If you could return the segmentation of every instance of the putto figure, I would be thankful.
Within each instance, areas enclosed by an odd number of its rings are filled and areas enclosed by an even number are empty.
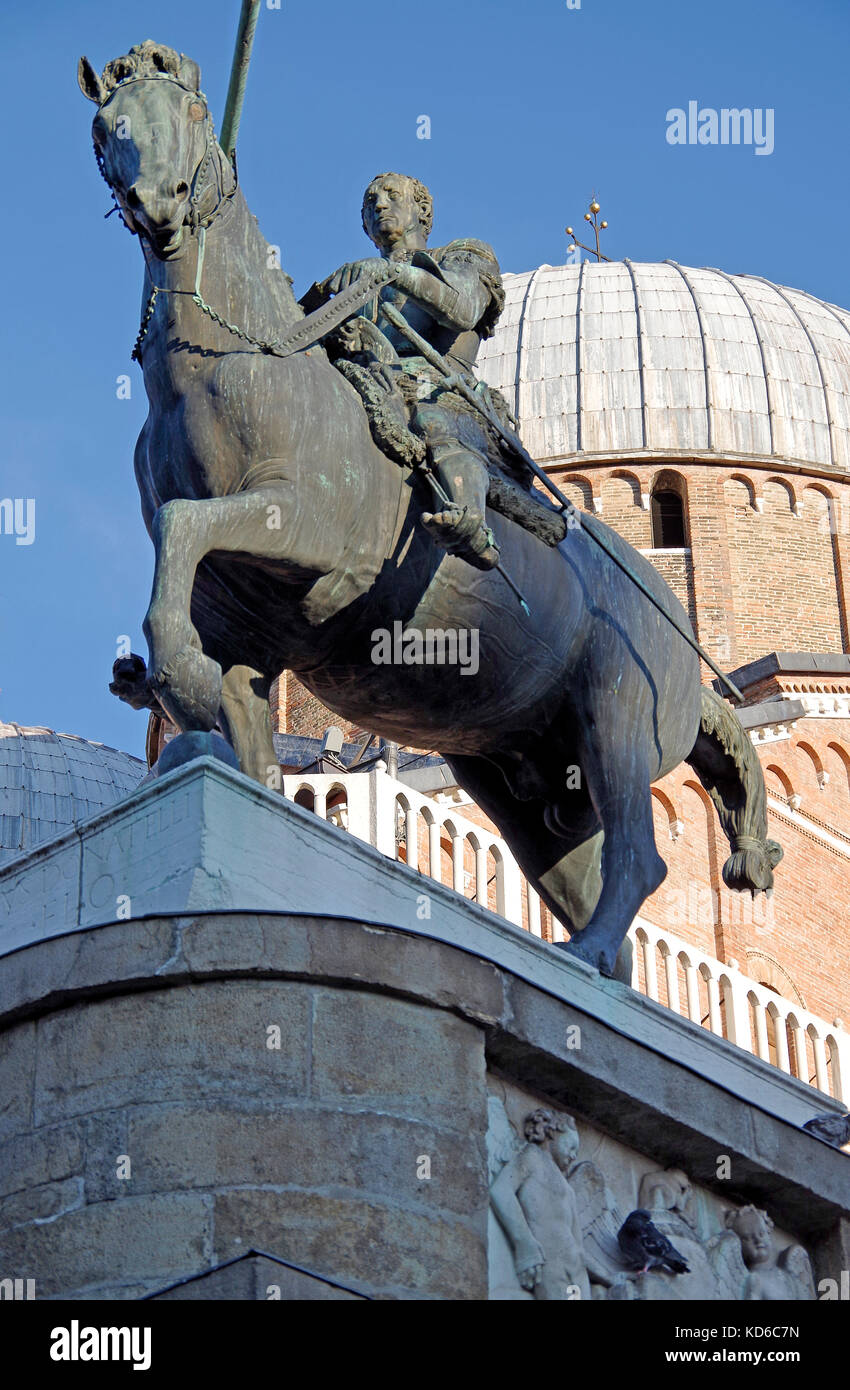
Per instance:
[[[363,227],[382,257],[398,266],[396,277],[337,337],[342,350],[336,362],[362,394],[379,433],[388,411],[399,421],[407,401],[407,424],[424,444],[431,467],[451,501],[435,513],[423,512],[422,523],[440,546],[484,570],[496,566],[500,553],[485,518],[490,463],[499,446],[483,415],[451,389],[451,384],[387,318],[383,307],[388,301],[420,336],[480,393],[486,393],[496,414],[512,425],[504,399],[475,378],[474,365],[481,341],[492,334],[505,301],[498,261],[490,245],[477,239],[459,239],[429,252],[426,247],[433,220],[433,202],[429,190],[417,178],[388,172],[374,178],[365,191],[362,207]],[[377,257],[345,264],[321,284],[324,292],[337,294],[381,264]],[[350,361],[362,372],[345,370]]]
[[[526,1117],[524,1124],[525,1147],[504,1166],[491,1187],[491,1203],[513,1250],[517,1276],[522,1287],[539,1300],[572,1301],[591,1297],[577,1201],[569,1180],[579,1148],[579,1137],[573,1118],[540,1107]]]
[[[750,1204],[737,1210],[727,1211],[725,1219],[727,1228],[733,1231],[740,1241],[742,1257],[748,1271],[748,1276],[744,1298],[751,1301],[812,1301],[815,1297],[814,1284],[810,1260],[802,1246],[792,1244],[777,1253],[773,1236],[774,1224],[768,1213]]]

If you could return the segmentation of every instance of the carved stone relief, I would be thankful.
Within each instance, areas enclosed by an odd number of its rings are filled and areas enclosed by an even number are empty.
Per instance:
[[[490,1298],[497,1300],[541,1299],[579,1301],[587,1298],[638,1301],[814,1299],[815,1293],[809,1256],[803,1248],[777,1232],[769,1215],[753,1206],[733,1207],[706,1190],[695,1188],[683,1168],[660,1169],[652,1162],[549,1104],[540,1106],[535,1097],[496,1077],[491,1078],[488,1143],[491,1203],[489,1222]],[[648,1243],[669,1241],[688,1269],[676,1274],[650,1265],[654,1262],[639,1243],[617,1240],[625,1220],[638,1210],[646,1213],[637,1223],[649,1232]]]

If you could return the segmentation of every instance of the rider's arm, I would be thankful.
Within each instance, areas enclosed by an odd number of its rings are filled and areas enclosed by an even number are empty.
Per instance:
[[[482,274],[488,268],[482,258],[465,252],[454,256],[450,252],[439,267],[442,279],[424,268],[414,265],[401,265],[394,284],[404,292],[427,307],[435,319],[446,327],[470,330],[477,326],[490,302],[491,291]]]

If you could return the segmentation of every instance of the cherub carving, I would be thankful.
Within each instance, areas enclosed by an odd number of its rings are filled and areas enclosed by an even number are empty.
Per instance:
[[[492,1206],[512,1248],[517,1276],[522,1287],[532,1293],[535,1299],[564,1301],[590,1298],[590,1287],[583,1251],[583,1240],[576,1199],[568,1178],[579,1148],[578,1133],[573,1118],[541,1107],[528,1115],[524,1123],[525,1146],[506,1162],[490,1188]]]
[[[815,1299],[814,1281],[808,1255],[802,1246],[792,1244],[777,1253],[772,1234],[774,1223],[766,1212],[751,1204],[739,1209],[730,1209],[725,1214],[725,1224],[739,1239],[744,1263],[748,1271],[744,1297],[749,1300],[778,1301],[793,1300],[802,1301]]]
[[[690,1266],[689,1272],[674,1278],[654,1273],[638,1279],[637,1295],[638,1299],[735,1300],[742,1298],[747,1279],[747,1271],[742,1261],[739,1244],[727,1229],[706,1238],[699,1231],[694,1190],[688,1176],[680,1169],[673,1168],[646,1173],[640,1182],[638,1204],[649,1211],[655,1226],[675,1244]]]

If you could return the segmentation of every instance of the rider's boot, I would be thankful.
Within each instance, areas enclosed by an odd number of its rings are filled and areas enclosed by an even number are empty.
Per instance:
[[[492,569],[499,563],[500,553],[491,530],[485,522],[485,508],[489,475],[485,464],[469,451],[454,450],[450,453],[435,448],[433,455],[435,471],[444,489],[451,499],[438,513],[423,512],[421,519],[423,525],[436,542],[449,552],[482,570]]]
[[[499,563],[500,553],[491,530],[487,527],[481,514],[453,504],[436,513],[423,512],[421,520],[423,525],[435,541],[450,553],[456,555],[482,570],[492,569]]]

